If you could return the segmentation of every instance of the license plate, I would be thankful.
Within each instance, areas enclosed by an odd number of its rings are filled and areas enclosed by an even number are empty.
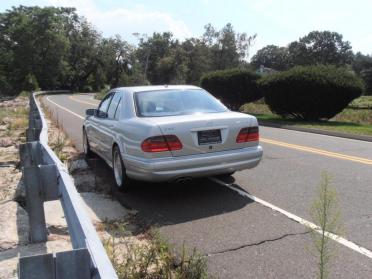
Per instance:
[[[221,135],[221,131],[218,129],[214,130],[210,130],[202,131],[198,131],[198,141],[199,145],[216,144],[220,143],[222,142]]]

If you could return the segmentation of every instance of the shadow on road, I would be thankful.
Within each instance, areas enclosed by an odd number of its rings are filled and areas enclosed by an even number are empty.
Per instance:
[[[138,211],[138,215],[145,226],[155,225],[160,227],[166,225],[182,223],[235,211],[244,207],[252,201],[239,195],[227,188],[207,179],[196,179],[184,184],[174,183],[152,183],[136,182],[128,192],[121,192],[116,189],[111,169],[106,164],[101,158],[96,158],[88,163],[96,175],[99,180],[104,179],[106,186],[112,189],[107,189],[124,207]],[[226,182],[232,183],[234,179],[230,176]]]

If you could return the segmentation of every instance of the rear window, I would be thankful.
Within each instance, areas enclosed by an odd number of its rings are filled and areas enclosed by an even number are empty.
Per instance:
[[[168,116],[185,115],[201,113],[215,113],[227,111],[227,108],[218,100],[204,90],[198,89],[192,89],[190,90],[162,90],[138,92],[135,93],[135,102],[138,116],[147,117],[155,117]]]

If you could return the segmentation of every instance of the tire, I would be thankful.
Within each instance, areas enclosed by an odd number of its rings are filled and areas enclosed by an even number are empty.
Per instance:
[[[85,128],[83,130],[83,149],[85,157],[88,158],[92,157],[93,152],[91,150],[89,142]]]
[[[120,150],[118,146],[114,146],[112,160],[113,172],[115,183],[119,191],[128,191],[133,182],[128,176],[127,176],[125,167],[122,158]]]

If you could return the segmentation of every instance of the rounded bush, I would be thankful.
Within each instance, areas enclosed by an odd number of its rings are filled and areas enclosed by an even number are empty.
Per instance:
[[[260,80],[259,85],[264,94],[266,103],[273,112],[282,116],[307,120],[311,120],[330,119],[343,110],[354,99],[360,96],[363,90],[363,81],[352,72],[345,68],[338,68],[334,66],[319,65],[315,66],[310,66],[306,67],[302,66],[295,67],[287,71],[273,74],[265,77]]]
[[[235,69],[231,69],[229,70],[222,70],[208,73],[201,78],[201,87],[203,88],[222,101],[225,105],[234,110],[238,110],[243,104],[257,100],[263,97],[258,87],[257,82],[260,77],[258,74],[247,70]]]

